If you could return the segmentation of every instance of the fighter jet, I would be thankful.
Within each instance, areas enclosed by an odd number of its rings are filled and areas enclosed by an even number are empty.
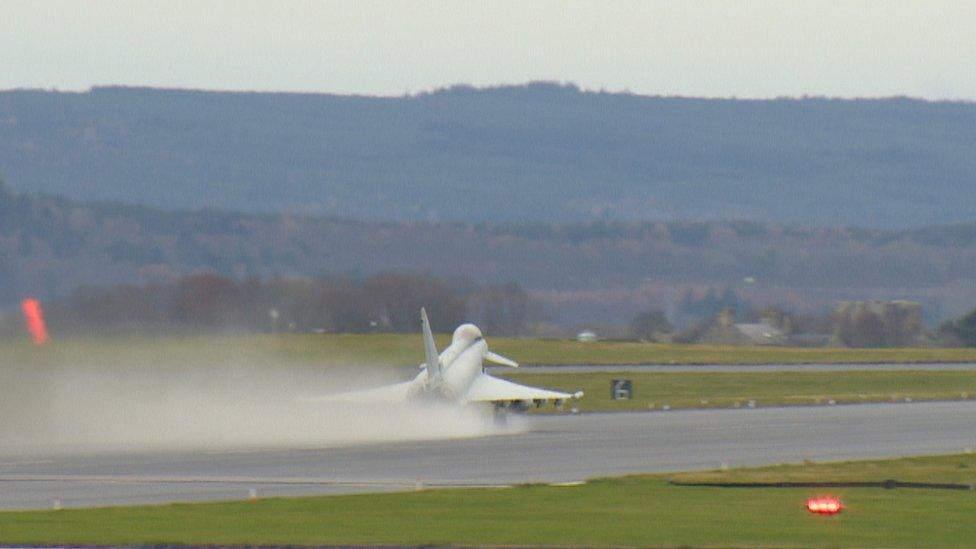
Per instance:
[[[496,411],[508,408],[523,410],[533,405],[540,407],[547,401],[554,401],[558,406],[568,399],[580,399],[584,392],[569,393],[525,386],[485,374],[484,361],[515,368],[518,363],[490,351],[479,328],[472,324],[463,324],[454,331],[451,344],[442,352],[438,354],[426,312],[422,307],[421,319],[426,361],[420,365],[421,371],[413,380],[371,389],[321,397],[313,400],[332,402],[364,403],[369,402],[396,402],[414,399],[455,402],[460,404],[479,403],[493,404]]]

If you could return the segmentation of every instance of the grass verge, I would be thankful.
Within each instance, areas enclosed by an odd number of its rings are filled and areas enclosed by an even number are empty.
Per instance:
[[[248,502],[29,512],[0,512],[0,542],[7,544],[191,545],[313,545],[332,544],[542,546],[605,546],[802,547],[827,546],[885,547],[971,547],[976,535],[976,496],[971,492],[928,490],[840,489],[833,494],[844,500],[847,510],[835,517],[812,516],[804,508],[804,500],[818,493],[805,489],[733,489],[672,486],[665,474],[597,480],[577,487],[521,486],[512,489],[436,490],[411,493],[264,500]],[[919,481],[976,483],[976,455],[963,455],[882,461],[796,465],[671,476],[687,479],[840,480],[914,479]]]
[[[304,364],[319,366],[397,366],[419,364],[423,359],[423,348],[419,335],[378,334],[374,335],[240,335],[167,337],[163,338],[83,338],[54,341],[44,348],[38,349],[23,341],[0,341],[0,358],[21,361],[65,361],[85,359],[101,363],[126,362],[162,356],[175,360],[205,363],[215,360],[245,360],[249,362]],[[585,343],[567,340],[548,340],[488,338],[492,349],[525,364],[766,364],[976,362],[976,348],[909,348],[855,349],[665,344],[605,341]],[[444,348],[449,343],[449,335],[438,335],[438,348]]]
[[[533,386],[548,387],[571,392],[582,389],[586,394],[583,399],[570,405],[584,411],[613,411],[659,409],[666,405],[674,409],[727,407],[767,406],[828,404],[832,399],[837,404],[917,400],[947,400],[970,399],[976,397],[976,371],[810,371],[806,372],[758,372],[656,373],[652,372],[540,373],[517,372],[505,375],[508,379]],[[633,398],[629,400],[613,400],[610,396],[610,383],[615,377],[633,380]],[[545,407],[539,411],[552,411],[553,407]]]
[[[571,405],[585,411],[635,410],[749,406],[806,405],[889,401],[966,399],[976,397],[976,371],[715,372],[535,373],[525,369],[506,372],[506,377],[529,385],[555,388],[568,391],[585,390],[585,399]],[[17,364],[39,373],[46,367],[68,368],[87,364],[128,369],[154,365],[178,365],[185,368],[205,368],[228,363],[271,369],[284,366],[310,368],[397,366],[417,364],[423,359],[418,336],[386,335],[256,335],[207,337],[69,339],[38,348],[23,342],[0,342],[0,364]],[[925,352],[928,360],[976,358],[976,349],[818,349],[812,356],[809,349],[669,345],[614,342],[581,343],[572,341],[546,341],[502,339],[493,347],[507,356],[551,363],[619,362],[676,362],[764,362],[819,361],[864,362],[920,359]],[[619,377],[634,380],[634,399],[616,402],[610,398],[610,380]],[[447,344],[444,335],[439,344]],[[0,369],[0,383],[5,373]]]

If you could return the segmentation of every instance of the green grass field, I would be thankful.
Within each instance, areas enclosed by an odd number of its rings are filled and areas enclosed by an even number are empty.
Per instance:
[[[36,361],[55,361],[86,360],[130,363],[160,356],[191,362],[240,360],[253,362],[303,364],[318,366],[370,366],[419,364],[423,359],[423,348],[419,335],[236,335],[147,338],[79,338],[53,341],[48,347],[38,349],[23,340],[0,342],[0,359]],[[976,348],[905,348],[859,349],[697,345],[602,341],[585,343],[569,340],[537,340],[488,337],[492,350],[526,364],[750,364],[976,362]],[[440,349],[449,343],[449,335],[439,335],[437,339]]]
[[[601,372],[597,373],[535,373],[521,372],[504,374],[507,379],[534,386],[547,387],[571,392],[582,390],[586,393],[583,399],[567,404],[582,411],[631,410],[659,410],[666,405],[674,409],[689,408],[747,407],[752,400],[755,406],[807,405],[827,404],[832,399],[838,404],[914,400],[952,400],[976,398],[976,371],[854,371],[836,372],[820,371],[796,372],[688,373]],[[633,398],[629,400],[611,400],[610,383],[613,378],[624,378],[633,380]],[[551,406],[537,410],[541,412],[553,411]]]
[[[976,455],[961,455],[883,461],[796,465],[695,474],[640,476],[599,480],[573,487],[534,485],[503,489],[434,490],[408,493],[263,500],[249,502],[0,513],[0,542],[5,544],[194,545],[319,545],[323,544],[384,545],[581,546],[824,547],[972,547],[976,536],[976,496],[974,492],[920,489],[836,489],[831,493],[843,499],[847,509],[837,517],[815,516],[804,510],[805,498],[823,493],[812,489],[738,489],[673,486],[667,482],[672,476],[679,480],[883,480],[888,478],[937,482],[976,483]]]
[[[585,411],[709,407],[760,406],[868,402],[899,400],[952,400],[976,397],[976,371],[905,371],[686,373],[534,373],[524,368],[505,372],[506,377],[526,384],[587,393],[581,401],[568,404]],[[199,368],[229,364],[272,369],[276,367],[324,368],[399,367],[421,363],[423,355],[418,335],[254,335],[250,336],[67,339],[39,348],[24,342],[0,342],[0,363],[27,365],[37,369],[47,366],[95,365],[129,369],[160,364]],[[530,363],[670,363],[681,364],[705,362],[748,363],[950,361],[976,361],[976,349],[799,349],[760,347],[727,347],[611,342],[582,343],[571,341],[504,339],[490,342],[499,353]],[[609,381],[617,376],[634,380],[635,394],[632,400],[614,401],[609,398]],[[446,346],[447,336],[439,336],[439,345]]]
[[[839,489],[848,509],[838,517],[811,516],[803,509],[803,500],[814,493],[804,489],[728,489],[672,486],[667,479],[684,480],[902,480],[976,483],[976,455],[889,461],[807,465],[600,480],[576,487],[529,486],[488,490],[435,490],[411,493],[269,500],[250,502],[38,512],[0,512],[0,544],[261,544],[266,545],[361,544],[550,545],[565,546],[850,546],[865,547],[972,546],[976,536],[976,496],[970,491]],[[674,373],[537,374],[513,370],[511,379],[530,384],[588,392],[577,405],[583,410],[656,408],[747,405],[812,404],[833,399],[840,403],[911,398],[916,400],[971,398],[976,394],[976,371]],[[39,349],[21,342],[0,342],[0,360],[32,365],[98,364],[129,368],[160,362],[203,367],[226,363],[275,367],[395,366],[420,363],[423,353],[418,336],[265,336],[69,339]],[[655,363],[976,362],[976,349],[806,349],[491,339],[492,349],[525,363],[606,364]],[[615,402],[609,399],[609,379],[623,376],[634,380],[635,399]]]

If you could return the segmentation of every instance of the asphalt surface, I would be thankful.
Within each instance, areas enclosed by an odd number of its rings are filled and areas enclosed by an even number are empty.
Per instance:
[[[749,372],[836,371],[958,371],[976,370],[976,363],[897,363],[835,364],[772,364],[750,365],[677,365],[655,364],[633,365],[532,365],[520,367],[520,371],[527,373],[617,372],[676,373],[696,373],[719,372],[736,373]],[[512,369],[505,367],[489,366],[488,371],[492,373],[511,373]]]
[[[599,476],[719,468],[723,463],[735,466],[818,460],[835,460],[965,452],[976,448],[976,402],[930,402],[926,403],[568,415],[528,417],[528,432],[471,439],[367,445],[339,448],[278,449],[235,451],[0,458],[0,508],[50,508],[56,504],[66,507],[236,499],[267,496],[405,490],[434,486],[493,486],[529,482],[571,482]]]

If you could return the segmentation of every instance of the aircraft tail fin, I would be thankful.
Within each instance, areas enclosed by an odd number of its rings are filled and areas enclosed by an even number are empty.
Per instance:
[[[421,316],[425,353],[427,377],[428,381],[438,380],[442,375],[439,357],[433,337],[430,325],[425,309],[421,307]]]

